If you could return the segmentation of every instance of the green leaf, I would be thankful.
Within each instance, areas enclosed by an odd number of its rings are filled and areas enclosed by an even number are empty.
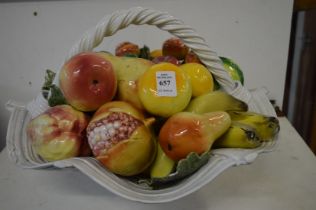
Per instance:
[[[45,81],[42,87],[42,94],[45,99],[48,99],[49,92],[52,84],[55,77],[56,73],[51,70],[47,69],[46,72],[45,77]]]
[[[122,57],[128,57],[137,58],[138,56],[134,54],[126,54]]]
[[[54,85],[53,82],[56,75],[56,73],[51,70],[47,69],[46,72],[45,77],[45,81],[42,87],[42,94],[45,99],[48,100],[48,103],[50,107],[63,104],[67,104],[66,100],[63,95],[61,91],[58,86]]]
[[[148,59],[149,61],[150,57],[150,51],[149,46],[148,48],[145,44],[144,47],[140,49],[140,51],[139,58]]]
[[[57,86],[53,84],[53,85],[50,86],[51,95],[50,96],[48,99],[48,103],[50,107],[58,105],[67,104],[67,102],[63,95],[61,91]]]
[[[227,71],[233,80],[235,80],[240,81],[243,86],[244,84],[244,77],[243,72],[239,66],[232,60],[228,58],[224,57],[220,57],[224,65],[225,70]]]

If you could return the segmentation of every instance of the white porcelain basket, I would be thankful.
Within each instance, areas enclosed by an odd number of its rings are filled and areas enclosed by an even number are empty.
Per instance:
[[[10,159],[18,165],[24,168],[37,168],[56,167],[60,168],[69,167],[75,167],[102,186],[114,193],[128,199],[148,203],[160,203],[175,200],[185,196],[199,189],[212,180],[227,168],[238,165],[252,163],[259,153],[270,151],[275,147],[276,140],[265,143],[257,149],[222,149],[212,150],[212,154],[209,162],[192,175],[186,178],[180,182],[167,188],[156,190],[150,188],[119,177],[110,172],[99,164],[97,160],[91,157],[82,157],[74,158],[53,162],[45,162],[34,152],[26,136],[26,127],[28,122],[34,117],[46,110],[48,107],[47,101],[40,95],[25,106],[13,101],[8,102],[7,107],[11,112],[7,134],[7,148]],[[221,60],[214,51],[211,51],[205,42],[193,29],[182,22],[166,13],[146,8],[137,7],[126,10],[118,11],[106,16],[93,28],[85,33],[83,37],[78,41],[70,51],[65,60],[80,52],[91,51],[101,43],[104,37],[111,36],[115,34],[118,30],[125,28],[131,24],[138,25],[146,24],[155,26],[179,38],[198,55],[201,60],[208,68],[226,92],[246,102],[249,106],[249,110],[268,115],[275,116],[275,112],[266,95],[266,90],[260,89],[250,91],[245,88],[238,82],[233,82],[223,67]],[[58,85],[58,79],[53,82]]]

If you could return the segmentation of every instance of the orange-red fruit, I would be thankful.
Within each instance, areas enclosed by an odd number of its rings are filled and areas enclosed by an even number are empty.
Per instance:
[[[221,111],[222,112],[216,112],[206,113],[201,115],[187,112],[181,112],[174,115],[170,117],[162,127],[159,134],[159,142],[163,150],[167,156],[176,161],[185,158],[189,153],[194,152],[198,154],[202,154],[210,149],[214,141],[220,136],[230,127],[231,121],[229,114]]]
[[[197,63],[202,64],[202,63],[198,57],[194,52],[190,51],[185,57],[185,63]]]
[[[162,47],[163,55],[166,56],[173,56],[179,60],[183,60],[188,52],[189,52],[189,48],[178,38],[171,38],[169,39],[168,39],[164,42]]]
[[[85,129],[88,124],[88,117],[83,113],[74,109],[68,105],[59,105],[49,109],[45,112],[30,121],[27,128],[27,134],[32,143],[34,150],[44,159],[48,161],[52,161],[64,159],[81,155],[90,155],[90,150],[86,148],[87,140],[85,134]]]
[[[121,43],[117,46],[115,50],[115,54],[116,56],[120,56],[133,55],[138,56],[140,52],[139,46],[133,43],[129,42],[123,42]]]
[[[107,102],[112,100],[116,92],[117,84],[116,74],[115,73],[111,62],[106,59],[99,54],[92,52],[84,52],[86,53],[81,53],[73,57],[65,63],[60,72],[59,81],[61,89],[68,103],[78,110],[83,111],[93,111],[99,108],[103,104]]]

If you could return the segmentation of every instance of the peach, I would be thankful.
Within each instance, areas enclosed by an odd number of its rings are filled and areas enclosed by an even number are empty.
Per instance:
[[[155,119],[144,119],[144,116],[136,109],[128,103],[121,101],[113,101],[105,104],[97,110],[87,128],[87,134],[89,143],[94,155],[100,162],[103,165],[112,172],[124,176],[130,176],[138,174],[142,172],[150,166],[156,154],[156,144],[152,134],[148,126]]]
[[[47,111],[35,118],[30,121],[27,127],[27,134],[32,143],[34,150],[44,159],[48,161],[52,161],[64,159],[84,154],[88,155],[89,151],[85,146],[87,140],[85,134],[85,129],[88,124],[89,118],[83,113],[74,109],[68,105],[59,105],[48,109]]]
[[[74,56],[65,63],[60,72],[59,80],[59,84],[63,94],[69,104],[75,108],[81,111],[94,111],[106,102],[111,101],[116,93],[117,85],[117,81],[115,72],[112,65],[110,61],[101,56],[97,53],[91,52],[85,52]]]

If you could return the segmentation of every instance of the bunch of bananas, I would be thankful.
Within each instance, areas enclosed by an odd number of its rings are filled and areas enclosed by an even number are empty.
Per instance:
[[[271,141],[279,131],[280,128],[278,119],[276,117],[268,116],[252,112],[234,111],[228,111],[232,119],[232,123],[230,127],[227,132],[214,142],[214,148],[254,148],[260,146],[262,142],[267,141]]]
[[[202,114],[203,113],[215,111],[227,111],[231,117],[232,123],[230,127],[227,132],[215,141],[213,147],[218,148],[254,148],[260,146],[262,141],[269,141],[273,139],[280,129],[279,123],[276,117],[262,115],[262,114],[251,112],[249,112],[247,104],[224,92],[220,91],[214,91],[207,94],[202,95],[193,99],[187,107],[186,111]]]

